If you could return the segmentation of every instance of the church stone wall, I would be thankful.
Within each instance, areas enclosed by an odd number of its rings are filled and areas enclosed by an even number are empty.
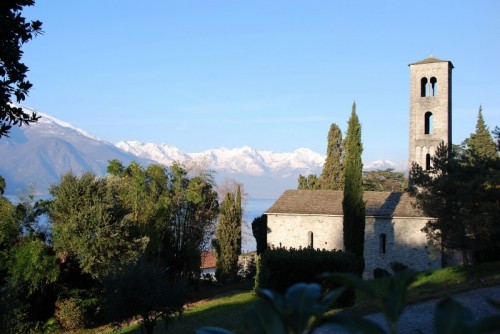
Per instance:
[[[317,248],[330,250],[335,249],[343,250],[343,226],[342,221],[343,217],[339,216],[305,215],[282,215],[270,214],[268,217],[268,233],[267,237],[268,245],[274,247],[296,248],[303,247],[308,247],[309,243],[309,232],[313,232],[313,247]]]
[[[391,263],[397,261],[419,271],[440,267],[440,256],[439,251],[428,244],[426,236],[421,230],[427,222],[427,218],[383,218],[367,217],[365,229],[365,270],[364,277],[369,278],[373,277],[373,269],[382,268],[392,273]],[[343,250],[343,216],[303,215],[285,215],[269,214],[268,219],[268,245],[274,247],[296,248],[308,246],[310,241],[310,232],[312,232],[313,240],[313,247],[327,250],[338,249]],[[385,250],[382,244],[381,234],[385,235]]]
[[[390,219],[384,218],[367,217],[365,228],[365,248],[364,252],[365,262],[365,277],[373,277],[373,270],[376,268],[381,268],[391,272],[391,263],[396,262],[402,263],[416,270],[421,271],[431,269],[439,268],[440,264],[440,255],[439,250],[432,245],[428,243],[426,235],[421,230],[425,225],[428,219],[423,217],[421,218],[394,218]],[[385,249],[383,249],[382,240],[385,234]]]

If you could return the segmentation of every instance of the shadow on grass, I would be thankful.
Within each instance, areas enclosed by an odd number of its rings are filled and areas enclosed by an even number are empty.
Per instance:
[[[180,318],[170,321],[166,329],[164,321],[159,321],[154,332],[155,334],[172,333],[194,333],[197,328],[208,326],[215,326],[224,328],[232,331],[236,333],[247,333],[248,331],[245,321],[245,315],[248,309],[254,305],[258,298],[253,292],[245,292],[235,294],[231,296],[219,298],[211,301],[207,301],[194,307],[188,308]],[[130,334],[137,334],[142,333],[138,323],[111,333]]]

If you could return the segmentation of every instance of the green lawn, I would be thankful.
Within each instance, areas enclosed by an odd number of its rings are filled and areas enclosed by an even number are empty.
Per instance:
[[[439,298],[460,292],[488,286],[500,284],[500,262],[482,264],[474,268],[472,272],[468,273],[461,267],[446,268],[419,273],[415,282],[410,286],[407,299],[409,303],[413,303],[433,298]],[[201,302],[187,308],[181,319],[175,320],[169,326],[168,333],[193,333],[198,328],[204,326],[216,326],[225,328],[238,333],[247,333],[244,323],[244,314],[258,299],[253,291],[246,291]],[[353,308],[353,312],[364,313],[374,311],[373,307],[363,303],[363,298],[358,296],[357,305]],[[123,329],[117,333],[129,333],[140,334],[137,324]],[[155,333],[167,333],[162,323],[155,328]],[[373,284],[379,284],[380,280],[372,280]]]

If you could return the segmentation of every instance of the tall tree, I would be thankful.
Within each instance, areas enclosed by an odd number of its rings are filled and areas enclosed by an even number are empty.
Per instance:
[[[256,241],[256,250],[258,255],[262,254],[267,248],[267,215],[263,214],[260,216],[253,219],[252,225],[252,232],[254,237]]]
[[[327,155],[319,181],[321,189],[339,190],[343,190],[343,166],[344,150],[341,130],[336,123],[332,123],[327,138]]]
[[[216,263],[217,270],[216,274],[219,280],[230,280],[236,278],[237,272],[238,258],[241,252],[241,222],[239,218],[240,209],[238,209],[234,193],[228,192],[221,204],[219,219],[219,223],[217,228],[215,244],[217,258]]]
[[[497,155],[496,145],[495,144],[487,126],[486,125],[482,113],[482,107],[480,106],[478,114],[475,133],[472,133],[469,138],[465,140],[465,144],[468,148],[467,152],[473,156],[468,157],[471,159],[487,159],[492,160],[496,159]]]
[[[497,126],[496,126],[492,133],[493,133],[494,138],[496,142],[497,150],[498,151],[500,151],[500,128]]]
[[[320,189],[320,180],[317,176],[316,174],[309,174],[307,177],[302,175],[299,175],[298,182],[298,189],[301,190],[315,190]]]
[[[159,165],[150,165],[145,169],[134,161],[127,167],[123,167],[118,161],[111,161],[107,171],[110,175],[108,181],[119,188],[119,197],[129,211],[129,216],[143,236],[147,237],[149,241],[146,250],[146,255],[149,260],[161,259],[161,264],[168,268],[167,272],[170,277],[181,276],[197,277],[199,271],[200,251],[207,246],[213,235],[218,211],[217,195],[214,190],[215,184],[210,174],[200,170],[198,175],[190,177],[184,167],[179,164],[173,164],[169,170]]]
[[[88,274],[95,278],[100,278],[133,262],[141,255],[147,242],[147,238],[139,235],[133,220],[130,219],[129,211],[119,196],[118,189],[112,185],[105,179],[99,179],[93,174],[89,172],[77,177],[69,173],[62,176],[60,184],[52,186],[49,191],[54,198],[50,206],[49,214],[53,228],[53,245],[61,262],[76,261],[83,272]]]
[[[351,115],[348,124],[348,128],[345,143],[344,178],[343,218],[343,226],[344,246],[345,250],[352,253],[359,259],[360,265],[360,270],[359,275],[362,275],[364,268],[364,241],[365,219],[365,204],[363,198],[363,193],[362,162],[361,157],[363,149],[361,139],[361,128],[356,111],[356,104],[353,103]]]
[[[243,213],[242,200],[241,187],[238,183],[236,194],[236,204],[235,202],[237,214],[238,224],[241,230],[241,228],[243,221]],[[240,231],[240,233],[238,243],[238,247],[239,251],[237,252],[241,253],[242,243],[242,236]]]
[[[29,41],[38,34],[42,33],[40,21],[28,21],[23,17],[21,12],[24,6],[34,6],[34,0],[9,0],[0,2],[0,137],[8,135],[9,131],[13,125],[27,125],[36,121],[40,118],[34,113],[33,114],[24,112],[21,108],[10,104],[12,97],[18,103],[24,101],[32,85],[27,79],[26,74],[29,68],[21,62],[23,52],[21,48],[23,44]]]
[[[500,162],[498,156],[490,149],[495,146],[480,112],[475,132],[460,147],[454,146],[450,151],[444,143],[438,147],[432,161],[430,170],[424,170],[414,163],[411,170],[411,177],[417,187],[414,190],[417,202],[427,216],[434,217],[426,225],[424,230],[430,239],[440,244],[443,252],[445,248],[461,250],[464,265],[468,265],[470,261],[469,254],[476,256],[481,252],[484,259],[490,256],[484,256],[484,250],[489,249],[498,254],[500,249],[500,209],[498,205],[500,198],[499,184],[500,174]]]
[[[369,191],[388,191],[401,192],[405,190],[408,186],[408,182],[403,172],[394,171],[392,168],[389,168],[384,170],[364,171],[363,174],[363,180],[364,190]]]

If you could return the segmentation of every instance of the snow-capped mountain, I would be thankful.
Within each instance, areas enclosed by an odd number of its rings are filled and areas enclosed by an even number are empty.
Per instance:
[[[378,170],[393,169],[399,171],[406,171],[408,168],[405,163],[397,163],[387,160],[376,160],[376,161],[365,163],[363,167],[364,170]]]
[[[241,173],[253,176],[271,175],[285,178],[297,171],[307,174],[321,170],[325,157],[306,148],[301,148],[289,153],[275,153],[271,151],[261,150],[256,150],[248,146],[240,148],[229,149],[224,147],[205,151],[198,153],[184,153],[174,146],[163,144],[142,143],[137,141],[123,141],[116,144],[117,147],[125,151],[144,158],[150,159],[162,164],[169,165],[175,161],[185,164],[195,163],[217,171],[224,171],[227,173]]]
[[[38,122],[29,126],[12,127],[10,136],[0,139],[0,173],[7,181],[7,194],[15,194],[17,190],[33,185],[36,191],[41,194],[47,194],[50,184],[58,183],[61,175],[70,171],[78,175],[89,170],[100,176],[105,175],[109,160],[118,159],[126,166],[134,160],[142,164],[158,163],[169,167],[175,160],[189,167],[194,165],[215,171],[215,178],[218,183],[226,179],[232,179],[243,184],[246,192],[253,198],[278,198],[284,190],[297,187],[298,175],[320,174],[326,157],[307,148],[300,148],[288,153],[278,153],[266,150],[257,150],[247,146],[239,148],[218,148],[196,153],[186,153],[174,146],[165,144],[142,143],[137,141],[121,141],[115,145],[99,139],[83,130],[74,127],[49,115],[35,111],[41,118]],[[392,168],[400,170],[399,166],[386,159],[365,164],[365,169],[381,169]],[[27,113],[35,110],[23,107]]]
[[[43,113],[24,107],[24,111],[28,113],[35,112],[41,117],[39,121],[29,126],[12,127],[8,137],[3,137],[0,141],[0,175],[6,179],[7,186],[6,194],[14,195],[21,189],[26,189],[30,186],[34,187],[35,193],[46,194],[50,185],[59,182],[61,175],[70,171],[78,175],[86,171],[91,171],[100,176],[105,175],[109,160],[117,159],[126,164],[135,161],[145,164],[153,162],[121,150],[112,144],[98,139],[84,131]]]

